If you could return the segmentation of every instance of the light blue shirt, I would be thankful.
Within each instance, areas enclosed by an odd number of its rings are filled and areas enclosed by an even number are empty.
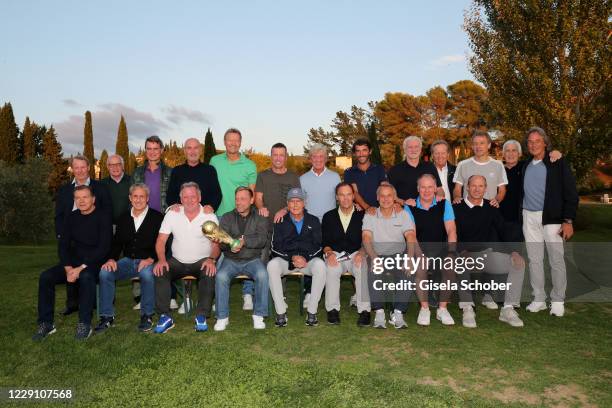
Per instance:
[[[443,200],[445,201],[445,205],[443,218],[443,222],[455,220],[454,212],[452,206],[448,200]],[[414,217],[409,207],[410,206],[405,205],[404,208],[414,223]],[[416,207],[420,209],[424,209],[421,204],[420,199],[420,195],[416,200]],[[432,204],[430,208],[437,205],[437,201],[434,195]],[[428,211],[429,209],[425,210]]]
[[[530,211],[542,211],[544,207],[544,203],[546,184],[547,169],[543,161],[537,161],[532,160],[527,166],[524,177],[524,189],[523,208]]]
[[[294,219],[293,215],[290,214],[290,218],[294,225],[297,231],[298,235],[301,234],[301,230],[303,225],[304,217],[302,217],[302,219],[298,221]]]
[[[312,169],[304,174],[300,178],[300,184],[302,189],[306,195],[305,206],[308,212],[313,215],[318,217],[321,222],[323,215],[336,207],[335,188],[342,181],[337,173],[326,168],[321,174],[317,175]]]

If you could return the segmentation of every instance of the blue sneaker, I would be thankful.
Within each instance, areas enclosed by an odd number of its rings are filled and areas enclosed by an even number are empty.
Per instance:
[[[160,334],[165,333],[171,329],[174,328],[174,323],[172,318],[170,315],[162,314],[159,319],[157,324],[153,331],[156,333]]]
[[[194,327],[195,331],[200,332],[204,332],[208,330],[208,326],[206,321],[206,317],[203,315],[197,315],[195,318],[195,325]]]

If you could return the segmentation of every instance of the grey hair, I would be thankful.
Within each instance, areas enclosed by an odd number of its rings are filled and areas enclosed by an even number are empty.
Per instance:
[[[393,185],[388,182],[381,182],[376,191],[376,196],[379,197],[381,189],[386,188],[390,188],[393,192],[395,197],[397,197],[397,193],[396,189]]]
[[[186,145],[188,141],[193,140],[197,142],[200,146],[201,148],[201,144],[198,139],[194,138],[189,138],[185,140],[183,144],[183,148],[186,148]]]
[[[131,185],[129,189],[129,195],[131,196],[135,190],[139,188],[144,190],[148,198],[150,194],[150,192],[149,187],[144,183],[136,183],[132,185]]]
[[[315,143],[311,145],[309,149],[308,155],[310,158],[313,154],[321,151],[324,152],[326,157],[328,156],[328,150],[327,146],[324,145],[319,143]]]
[[[520,143],[516,140],[512,139],[508,140],[503,144],[502,150],[502,153],[505,153],[507,147],[513,144],[516,145],[520,157],[522,154],[522,147]]]
[[[547,147],[551,145],[550,139],[546,132],[540,127],[535,126],[528,129],[525,136],[525,138],[526,142],[530,134],[534,133],[538,133],[543,139]]]
[[[113,154],[109,156],[108,155],[107,162],[107,167],[108,165],[108,161],[113,157],[118,157],[122,166],[122,167],[126,167],[125,166],[124,160],[122,156],[118,154]]]
[[[186,182],[181,185],[180,190],[179,196],[181,196],[184,189],[189,188],[195,188],[198,194],[201,196],[201,191],[199,185],[195,182]]]
[[[403,142],[402,145],[404,152],[406,149],[406,147],[407,143],[414,140],[418,141],[422,149],[423,142],[420,136],[412,135],[407,137],[406,137]]]
[[[437,183],[436,177],[429,173],[424,173],[418,178],[417,182],[417,186],[419,186],[422,179],[428,178],[434,182],[434,185],[438,184]]]
[[[450,147],[449,143],[444,140],[440,139],[435,141],[431,144],[430,150],[433,155],[434,149],[435,147],[440,145],[444,145],[446,148],[448,154],[450,151]]]

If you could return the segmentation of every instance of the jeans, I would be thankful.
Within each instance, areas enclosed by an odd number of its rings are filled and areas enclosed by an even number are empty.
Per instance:
[[[268,295],[269,287],[267,270],[260,258],[255,259],[248,261],[242,261],[232,260],[226,257],[217,272],[215,281],[216,311],[217,319],[223,319],[229,317],[229,297],[230,287],[232,279],[239,275],[243,274],[248,276],[254,281],[249,281],[255,290],[254,303],[254,315],[264,317],[268,315]]]
[[[55,285],[67,282],[65,268],[61,265],[56,265],[42,272],[39,279],[38,302],[38,323],[53,323],[55,300]],[[91,323],[93,309],[96,299],[96,283],[100,266],[98,265],[93,265],[82,270],[74,285],[79,288],[78,306],[79,308],[79,321],[87,324]]]
[[[117,261],[117,270],[114,272],[101,269],[99,274],[100,286],[100,316],[112,317],[114,314],[113,300],[115,295],[115,282],[119,280],[125,280],[135,278],[140,278],[141,292],[141,315],[149,316],[153,315],[154,299],[154,287],[153,264],[149,265],[138,272],[138,266],[141,260],[124,257]]]

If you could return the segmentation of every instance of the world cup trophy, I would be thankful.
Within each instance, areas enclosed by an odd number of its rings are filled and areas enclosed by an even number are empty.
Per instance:
[[[232,250],[240,245],[240,240],[232,238],[227,232],[222,229],[213,221],[206,221],[202,226],[202,233],[208,238],[212,240],[227,244],[228,244]]]

